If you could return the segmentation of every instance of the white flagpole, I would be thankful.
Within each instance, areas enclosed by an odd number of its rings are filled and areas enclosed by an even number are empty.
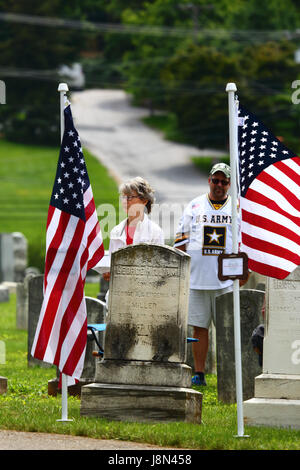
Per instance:
[[[237,173],[238,151],[238,117],[235,99],[235,93],[237,90],[235,83],[228,83],[226,87],[226,91],[228,94],[229,128],[229,143],[230,155],[231,177],[231,186],[230,186],[232,202],[232,235],[233,253],[238,254],[238,217],[237,210],[238,206],[237,187]],[[236,278],[233,282],[233,295],[234,317],[234,333],[235,355],[236,394],[237,404],[237,418],[238,432],[237,437],[244,437],[243,400],[242,374],[241,351],[240,322],[240,305],[239,284],[239,280]]]
[[[64,132],[64,111],[66,104],[67,100],[66,93],[68,90],[68,85],[65,83],[60,83],[58,87],[58,91],[60,94],[60,116],[61,138],[61,143],[63,138]],[[68,389],[67,376],[62,372],[62,417],[59,421],[72,421],[72,419],[68,419]]]

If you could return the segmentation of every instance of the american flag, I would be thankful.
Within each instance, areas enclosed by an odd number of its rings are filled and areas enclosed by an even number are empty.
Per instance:
[[[239,125],[238,129],[240,186],[240,195],[242,244],[241,249],[247,253],[249,270],[274,278],[283,279],[289,275],[300,263],[300,158],[290,150],[263,125],[254,115],[243,107],[239,106]]]
[[[46,253],[44,283],[44,298],[36,331],[31,353],[33,357],[56,365],[60,371],[68,376],[68,384],[70,385],[80,378],[84,363],[87,335],[87,319],[84,292],[85,279],[87,271],[97,264],[104,254],[103,242],[92,191],[78,134],[74,126],[69,104],[64,111],[65,128],[60,151],[57,170],[48,212],[46,238]]]

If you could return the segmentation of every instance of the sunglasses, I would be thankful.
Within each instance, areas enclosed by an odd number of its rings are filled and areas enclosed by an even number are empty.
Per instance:
[[[217,178],[211,178],[212,183],[216,185],[220,183],[224,186],[228,185],[229,183],[229,181],[223,180],[221,180]]]
[[[136,199],[134,198],[139,198],[139,196],[126,196],[122,195],[121,198],[121,199],[130,201],[131,200]]]

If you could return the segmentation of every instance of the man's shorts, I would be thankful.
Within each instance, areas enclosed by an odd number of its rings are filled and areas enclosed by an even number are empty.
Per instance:
[[[192,326],[202,327],[208,329],[210,325],[212,320],[215,325],[216,319],[216,310],[215,301],[216,297],[225,293],[232,291],[233,287],[231,286],[222,289],[212,290],[206,290],[190,289],[189,297],[188,320],[188,324]]]

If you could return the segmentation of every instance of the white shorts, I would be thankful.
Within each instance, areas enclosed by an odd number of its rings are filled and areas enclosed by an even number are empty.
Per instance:
[[[217,296],[224,294],[228,292],[232,291],[233,287],[229,286],[222,289],[210,290],[206,290],[190,289],[189,297],[188,320],[188,324],[192,326],[202,327],[208,329],[210,325],[212,320],[215,325],[216,315],[215,300]]]

